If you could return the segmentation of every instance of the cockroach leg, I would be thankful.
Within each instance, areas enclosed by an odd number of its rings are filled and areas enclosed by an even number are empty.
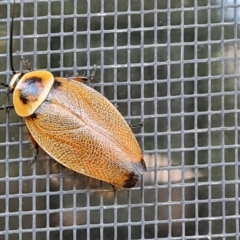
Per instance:
[[[90,75],[91,76],[86,76],[85,73],[85,71],[82,76],[81,76],[77,74],[71,77],[68,77],[69,79],[77,81],[85,84],[89,86],[91,81],[92,81],[95,76],[97,69],[96,65],[93,66],[93,70]]]
[[[9,85],[4,83],[0,83],[0,85],[1,85],[7,88],[9,87]]]
[[[34,148],[34,159],[31,161],[29,163],[30,166],[33,166],[37,160],[37,159],[39,152],[39,147],[37,144],[37,148]]]
[[[113,193],[114,191],[114,196],[116,196],[117,189],[114,185],[110,184],[112,187]]]
[[[141,123],[134,124],[128,125],[132,128],[144,127],[143,126],[143,122],[139,122]]]
[[[1,110],[11,111],[9,110],[14,108],[14,106],[8,105],[4,105],[0,107],[0,111]]]
[[[33,166],[34,164],[37,160],[37,159],[39,152],[39,145],[38,144],[34,139],[30,133],[29,131],[29,136],[31,141],[34,148],[34,156],[33,160],[29,162],[29,165]]]
[[[5,83],[0,82],[0,86],[4,86],[6,88],[4,89],[0,89],[0,92],[5,92],[3,93],[9,94],[10,93],[9,90],[9,85]]]
[[[88,76],[89,81],[92,81],[96,74],[97,68],[97,66],[95,65],[93,65],[93,70],[89,77]]]
[[[68,79],[76,81],[82,83],[89,85],[89,78],[85,76],[84,76],[74,75],[76,76],[68,77]]]
[[[29,60],[28,59],[26,60],[23,59],[21,55],[20,55],[18,51],[16,53],[18,56],[20,60],[24,66],[24,67],[30,71],[32,71],[31,67],[29,66],[31,65]]]

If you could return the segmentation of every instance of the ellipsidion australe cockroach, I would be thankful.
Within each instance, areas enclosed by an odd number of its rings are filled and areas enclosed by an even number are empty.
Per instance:
[[[146,171],[146,167],[141,150],[136,139],[129,126],[121,115],[113,105],[102,95],[90,87],[83,83],[85,77],[74,77],[70,78],[54,77],[51,72],[43,70],[32,71],[27,65],[29,72],[25,74],[23,73],[16,73],[13,67],[12,59],[13,17],[12,19],[10,41],[10,54],[12,71],[14,75],[8,85],[0,83],[8,88],[9,92],[13,94],[13,106],[17,114],[24,119],[30,134],[30,137],[36,150],[36,158],[39,146],[54,159],[64,166],[74,171],[109,183],[114,186],[124,188],[129,188],[135,186],[139,179],[140,175]]]

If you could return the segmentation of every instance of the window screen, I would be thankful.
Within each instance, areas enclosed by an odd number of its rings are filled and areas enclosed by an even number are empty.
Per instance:
[[[30,1],[16,0],[13,36],[14,67],[19,71],[26,71],[16,52],[25,60],[29,60],[32,69],[46,69],[56,76],[67,77],[75,74],[89,76],[96,66],[96,74],[89,85],[101,93],[113,103],[129,124],[143,123],[143,127],[132,129],[142,149],[148,169],[134,188],[113,190],[109,184],[75,173],[59,164],[41,150],[37,162],[32,166],[28,164],[33,158],[33,150],[24,120],[17,116],[14,110],[0,110],[0,239],[53,239],[88,239],[203,239],[239,239],[239,148],[238,144],[239,118],[239,36],[240,2],[236,0],[220,1],[196,0],[180,0],[176,1],[162,0],[100,0]],[[0,82],[8,84],[12,76],[10,65],[9,43],[12,1],[2,1],[0,3]],[[2,85],[0,91],[0,106],[12,105],[12,97]]]

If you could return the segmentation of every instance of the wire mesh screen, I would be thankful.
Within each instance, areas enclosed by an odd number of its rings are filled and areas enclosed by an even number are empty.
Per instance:
[[[143,127],[132,129],[142,149],[147,167],[147,171],[136,186],[131,189],[113,189],[109,184],[78,174],[62,166],[41,151],[36,163],[32,166],[28,165],[33,158],[33,152],[24,120],[18,117],[13,109],[0,111],[0,239],[154,239],[158,238],[173,239],[239,239],[239,164],[238,160],[239,90],[239,35],[240,3],[236,0],[229,1],[187,0],[172,1],[164,0],[112,0],[20,1],[16,0],[14,27],[14,65],[17,70],[25,70],[15,51],[31,63],[31,69],[46,69],[56,76],[90,75],[95,65],[97,69],[96,75],[91,81],[90,85],[109,99],[117,108],[129,124],[143,123]],[[12,76],[10,65],[9,43],[12,1],[0,1],[0,82],[8,84]],[[0,90],[0,106],[12,104],[12,95],[2,86]]]

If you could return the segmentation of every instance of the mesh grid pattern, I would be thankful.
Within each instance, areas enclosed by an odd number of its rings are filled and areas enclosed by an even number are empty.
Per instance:
[[[144,122],[144,126],[133,131],[143,151],[148,170],[137,186],[130,190],[118,190],[114,192],[108,184],[75,173],[62,167],[43,152],[40,153],[39,159],[32,167],[28,164],[33,158],[33,153],[24,121],[17,116],[14,111],[0,111],[0,239],[158,239],[239,239],[239,190],[238,134],[239,112],[239,35],[240,5],[235,1],[181,0],[177,1],[157,0],[106,0],[78,1],[74,0],[58,1],[20,1],[15,4],[14,51],[18,50],[23,58],[30,60],[32,69],[47,69],[57,76],[70,76],[77,73],[90,75],[95,65],[97,69],[96,75],[91,82],[92,87],[103,94],[111,101],[130,124]],[[9,43],[11,16],[11,3],[0,0],[0,81],[8,84],[12,75],[10,68]],[[0,105],[12,103],[11,95],[6,93],[6,89],[0,88]],[[14,65],[16,69],[23,70],[22,64],[14,52]]]

